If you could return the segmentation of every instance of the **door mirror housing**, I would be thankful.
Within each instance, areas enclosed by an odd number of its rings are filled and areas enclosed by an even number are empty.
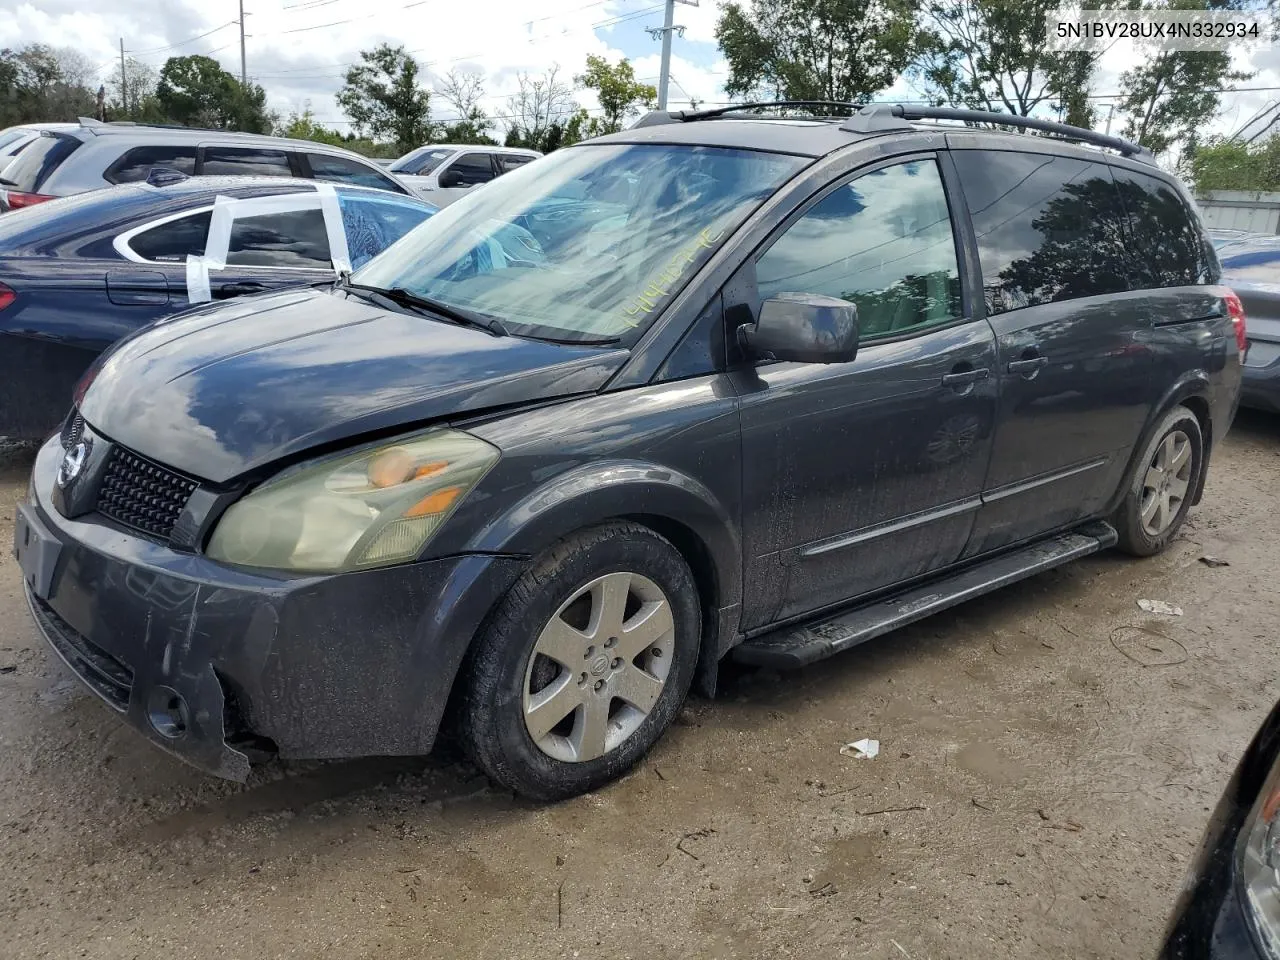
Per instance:
[[[440,173],[437,179],[439,187],[442,189],[452,188],[465,186],[459,173],[452,168],[448,168]]]
[[[821,295],[797,293],[783,293],[763,302],[757,322],[738,327],[737,334],[740,344],[749,356],[759,359],[770,357],[776,360],[815,363],[840,363],[852,361],[856,356],[858,341],[857,306],[849,301]]]

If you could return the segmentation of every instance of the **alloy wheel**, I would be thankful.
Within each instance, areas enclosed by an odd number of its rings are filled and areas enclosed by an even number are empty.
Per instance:
[[[620,745],[639,728],[662,694],[674,655],[675,629],[671,605],[662,590],[652,581],[638,573],[618,572],[598,577],[576,590],[543,628],[536,641],[525,673],[523,703],[526,731],[544,754],[563,762],[584,762],[597,759]]]
[[[1158,446],[1145,475],[1141,492],[1140,515],[1143,531],[1152,538],[1157,538],[1167,531],[1176,518],[1189,490],[1193,463],[1191,438],[1181,430],[1172,430]]]

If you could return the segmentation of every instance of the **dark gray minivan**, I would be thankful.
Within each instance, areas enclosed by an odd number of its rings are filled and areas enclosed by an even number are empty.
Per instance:
[[[446,718],[493,778],[530,798],[559,798],[590,789],[624,773],[665,731],[693,684],[712,694],[721,658],[799,667],[994,588],[1112,545],[1141,557],[1165,548],[1202,492],[1211,451],[1230,426],[1240,391],[1245,319],[1183,188],[1135,144],[1040,120],[897,105],[808,120],[730,111],[649,115],[634,129],[552,153],[463,198],[338,283],[216,303],[155,325],[118,344],[83,379],[62,431],[40,449],[15,539],[33,617],[53,647],[103,700],[159,746],[216,775],[244,779],[251,758],[425,754]],[[918,121],[959,120],[1026,127],[1045,136]]]

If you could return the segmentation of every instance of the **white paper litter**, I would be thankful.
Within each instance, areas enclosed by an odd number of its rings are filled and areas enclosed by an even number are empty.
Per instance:
[[[880,741],[873,739],[863,739],[858,741],[845,744],[839,751],[841,755],[857,759],[873,759],[878,755],[880,748]]]
[[[1143,599],[1139,599],[1136,604],[1144,611],[1150,613],[1171,615],[1172,616],[1182,616],[1183,612],[1182,608],[1164,601]]]

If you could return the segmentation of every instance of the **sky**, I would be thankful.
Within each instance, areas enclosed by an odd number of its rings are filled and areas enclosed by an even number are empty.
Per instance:
[[[286,117],[309,106],[317,120],[345,132],[349,126],[334,100],[348,65],[359,60],[359,52],[384,42],[407,47],[434,82],[452,69],[484,75],[486,112],[501,119],[521,71],[537,75],[557,65],[565,81],[582,70],[588,54],[631,59],[640,80],[658,83],[660,43],[645,30],[662,25],[662,0],[476,0],[472,4],[435,0],[245,0],[247,73],[267,90],[269,108]],[[80,0],[41,0],[37,3],[0,0],[0,47],[36,42],[75,48],[103,73],[118,70],[120,37],[128,55],[159,68],[170,55],[209,54],[235,75],[240,73],[238,0]],[[700,0],[698,7],[677,3],[675,22],[687,29],[673,40],[671,108],[685,107],[692,96],[709,107],[726,102],[727,66],[714,40],[714,27],[723,0]],[[1228,94],[1210,132],[1231,133],[1280,96],[1277,90]],[[1280,87],[1280,47],[1238,57],[1240,69],[1261,71],[1241,87]],[[1105,58],[1093,88],[1103,127],[1108,113],[1106,95],[1118,92],[1117,79],[1131,55],[1116,47]],[[918,99],[921,93],[904,78],[880,98]],[[590,109],[598,106],[589,91],[578,91],[577,102]],[[449,119],[449,111],[442,101],[435,101],[435,119]],[[1115,116],[1111,132],[1120,133],[1124,118]]]

